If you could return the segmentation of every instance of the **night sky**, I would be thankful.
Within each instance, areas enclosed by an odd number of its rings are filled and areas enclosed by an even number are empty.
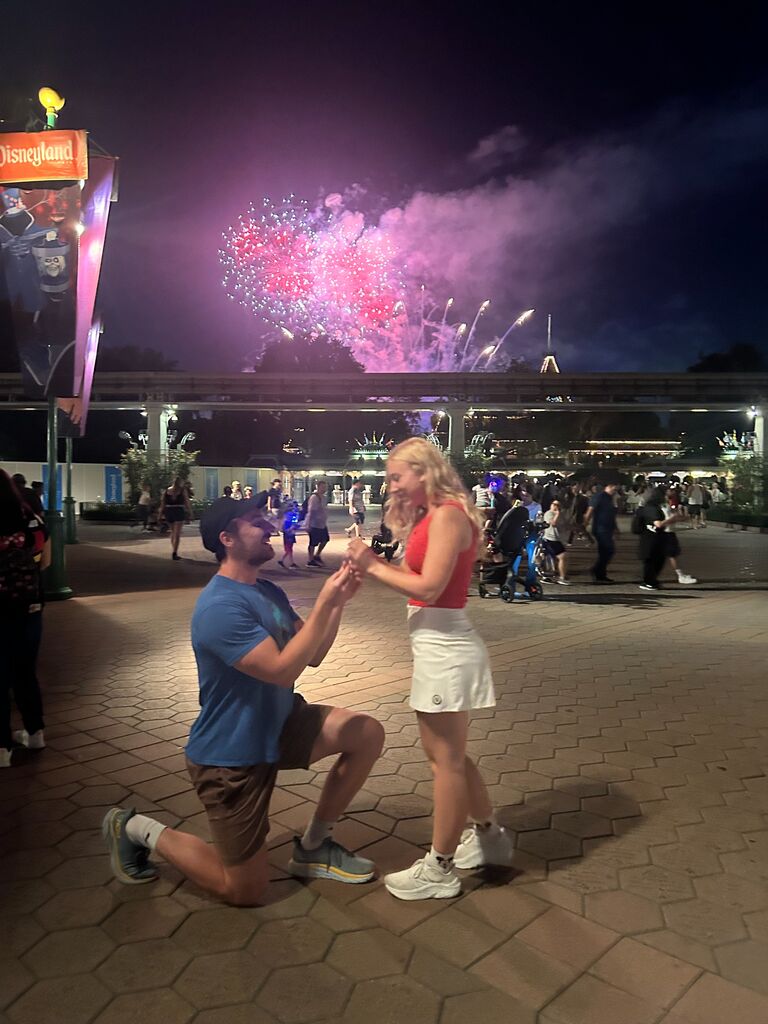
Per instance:
[[[408,250],[436,296],[455,295],[464,320],[484,298],[493,300],[484,329],[499,332],[524,309],[536,306],[537,316],[513,335],[515,353],[539,357],[549,313],[562,370],[684,369],[702,354],[749,341],[768,353],[765,235],[768,158],[768,76],[765,69],[766,19],[756,4],[644,5],[627,14],[608,4],[506,4],[507,14],[491,13],[491,4],[165,3],[120,5],[68,4],[55,14],[14,12],[12,31],[4,35],[0,116],[13,119],[15,102],[48,83],[67,97],[59,127],[88,128],[100,145],[121,158],[121,193],[110,222],[99,303],[107,327],[101,344],[151,346],[178,360],[179,369],[238,371],[255,349],[265,328],[226,299],[217,254],[222,232],[251,201],[293,193],[314,203],[331,191],[350,195],[370,219],[400,207]]]

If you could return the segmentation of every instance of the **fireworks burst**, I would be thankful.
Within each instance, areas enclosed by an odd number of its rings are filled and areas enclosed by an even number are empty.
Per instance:
[[[224,273],[223,283],[231,299],[290,339],[297,330],[342,340],[367,370],[416,371],[425,372],[488,369],[508,332],[523,321],[519,317],[501,339],[495,337],[491,343],[476,341],[481,320],[491,301],[486,299],[480,306],[469,329],[466,322],[449,322],[452,298],[443,307],[431,302],[425,286],[409,284],[407,269],[386,229],[365,224],[364,215],[343,209],[340,196],[331,195],[318,210],[291,196],[278,206],[265,198],[260,212],[252,206],[224,234],[224,244],[219,254]]]

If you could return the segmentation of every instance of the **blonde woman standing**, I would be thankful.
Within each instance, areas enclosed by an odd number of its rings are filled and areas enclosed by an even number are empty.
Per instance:
[[[512,856],[512,836],[497,824],[487,790],[474,762],[466,755],[469,710],[495,706],[493,683],[487,651],[465,612],[467,592],[484,522],[452,466],[433,445],[420,438],[410,438],[393,449],[387,460],[388,505],[384,520],[396,539],[406,542],[405,564],[396,567],[380,559],[359,539],[351,541],[348,557],[354,568],[408,597],[408,626],[413,656],[413,675],[410,702],[417,715],[422,744],[432,767],[434,782],[434,813],[433,842],[430,852],[407,869],[385,876],[385,886],[392,895],[404,900],[453,897],[461,891],[461,883],[453,868],[471,868],[486,864],[510,864]]]

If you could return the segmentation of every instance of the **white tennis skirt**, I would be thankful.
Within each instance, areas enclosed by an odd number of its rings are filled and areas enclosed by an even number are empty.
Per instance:
[[[452,712],[491,707],[496,705],[493,681],[487,649],[471,623],[464,609],[454,609],[408,606],[408,624],[413,660],[413,673],[410,704],[417,711],[429,713]]]

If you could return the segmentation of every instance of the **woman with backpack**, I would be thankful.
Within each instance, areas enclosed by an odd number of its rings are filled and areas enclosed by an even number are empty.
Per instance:
[[[42,701],[36,670],[42,627],[42,594],[41,571],[48,561],[47,532],[42,521],[23,500],[8,474],[0,468],[0,768],[10,767],[14,742],[35,750],[45,747]],[[11,727],[11,692],[21,716],[23,728],[14,732]]]

